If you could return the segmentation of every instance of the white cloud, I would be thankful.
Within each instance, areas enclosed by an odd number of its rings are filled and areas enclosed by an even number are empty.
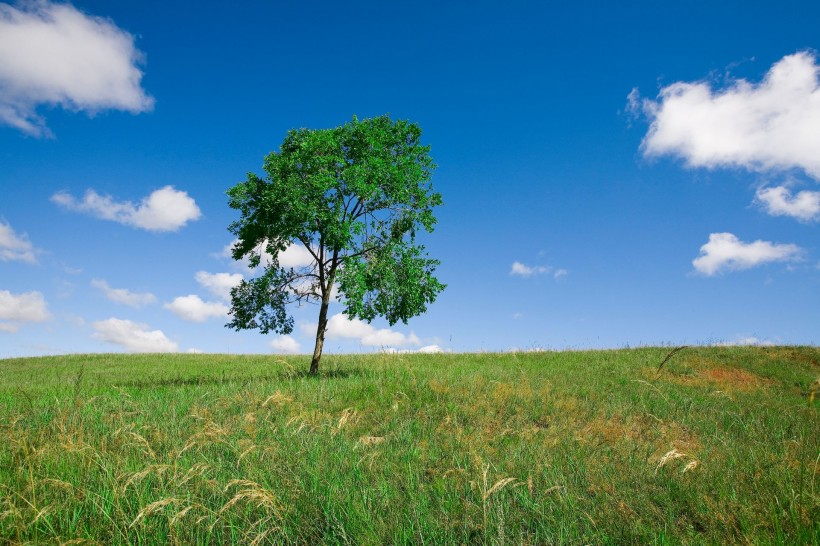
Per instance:
[[[548,273],[551,271],[551,267],[537,266],[528,266],[518,261],[514,261],[511,267],[510,274],[524,277],[528,277],[536,275],[540,275]]]
[[[415,345],[421,345],[419,338],[413,333],[406,335],[386,328],[382,329],[377,329],[371,325],[359,319],[348,319],[342,312],[334,315],[329,320],[326,335],[330,339],[339,338],[357,339],[363,346],[384,347],[389,347]]]
[[[147,325],[110,317],[108,320],[94,322],[93,327],[95,331],[94,337],[102,341],[118,345],[131,352],[178,352],[178,344],[169,340],[161,330],[149,330]]]
[[[230,293],[231,289],[239,284],[243,279],[243,275],[239,273],[211,273],[203,271],[198,271],[195,275],[196,281],[214,295],[225,301],[230,301],[231,298]]]
[[[661,90],[657,100],[642,100],[642,110],[651,123],[642,145],[645,156],[675,155],[682,158],[690,167],[741,167],[752,171],[801,169],[815,180],[820,180],[820,156],[816,145],[820,137],[820,87],[818,80],[820,68],[814,55],[808,52],[800,52],[784,57],[774,64],[760,84],[739,79],[722,89],[715,89],[706,81],[673,83]],[[627,100],[634,106],[637,100],[636,94],[631,93]]]
[[[99,279],[94,279],[90,282],[92,286],[101,290],[110,301],[136,308],[142,307],[156,302],[156,297],[151,293],[135,293],[123,288],[111,288],[105,280]]]
[[[277,353],[294,354],[298,353],[300,349],[300,345],[291,335],[282,335],[273,339],[269,344],[272,349]]]
[[[380,352],[388,354],[412,354],[416,353],[421,354],[434,354],[449,353],[453,351],[441,348],[438,344],[434,344],[421,347],[417,349],[398,349],[394,347],[383,347]]]
[[[37,263],[36,255],[37,251],[28,239],[27,234],[18,235],[8,223],[0,222],[0,260],[5,261],[20,261],[32,264]]]
[[[163,306],[184,320],[196,322],[203,322],[212,317],[226,317],[229,309],[226,305],[218,302],[206,302],[196,295],[189,295],[175,298],[171,303],[167,303]]]
[[[820,192],[803,190],[792,196],[790,189],[783,186],[761,188],[757,190],[755,198],[768,214],[775,216],[790,216],[801,221],[807,222],[820,220]]]
[[[186,353],[191,354],[202,354],[205,352],[197,348],[192,347],[188,349],[187,349]]]
[[[559,279],[569,274],[566,269],[556,269],[550,266],[529,266],[517,261],[514,261],[509,274],[514,276],[529,277],[550,274],[556,279]]]
[[[297,268],[311,265],[314,261],[313,257],[307,249],[303,245],[294,243],[290,245],[282,252],[278,256],[280,266],[287,268]]]
[[[0,3],[0,123],[14,127],[30,135],[43,136],[51,134],[36,110],[39,105],[56,105],[72,111],[84,111],[90,114],[107,109],[117,109],[137,113],[152,110],[154,101],[141,87],[142,72],[137,67],[144,55],[134,47],[134,37],[121,29],[108,19],[86,15],[69,4],[36,1],[21,3],[21,9]]]
[[[279,265],[286,268],[297,268],[309,266],[314,263],[314,258],[304,245],[297,243],[291,243],[287,248],[278,255]],[[261,256],[260,267],[264,266],[270,262],[273,257],[265,251],[266,242],[262,242],[253,250],[256,254]],[[239,240],[234,240],[223,248],[218,256],[224,258],[232,259],[232,251],[233,247]],[[251,271],[246,257],[240,263],[243,268]]]
[[[712,233],[709,237],[709,241],[701,247],[699,256],[692,263],[696,270],[704,275],[711,276],[726,271],[746,269],[771,262],[795,261],[801,257],[802,249],[794,244],[780,244],[759,240],[749,243],[744,243],[731,233]]]
[[[33,322],[36,323],[47,321],[51,316],[47,308],[46,302],[41,293],[35,291],[23,293],[16,295],[6,290],[0,290],[0,321],[9,321],[7,322],[0,322],[0,331],[9,332],[16,332],[19,328],[21,323]]]
[[[184,191],[177,190],[169,185],[153,192],[136,205],[129,201],[117,202],[111,196],[99,194],[92,189],[87,190],[82,200],[78,200],[66,192],[58,192],[51,197],[51,201],[70,210],[87,213],[95,217],[150,231],[176,231],[189,222],[201,218],[201,212],[195,201]]]
[[[776,345],[774,341],[764,339],[762,340],[754,336],[740,336],[733,340],[714,344],[717,346],[771,346]]]

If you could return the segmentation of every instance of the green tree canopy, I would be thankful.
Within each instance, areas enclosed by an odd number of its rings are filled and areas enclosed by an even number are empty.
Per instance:
[[[229,205],[242,215],[228,229],[239,238],[232,251],[233,259],[249,258],[251,267],[263,266],[258,277],[243,281],[232,290],[231,321],[226,325],[237,330],[258,328],[262,333],[290,334],[294,323],[286,308],[290,303],[316,302],[320,304],[315,346],[310,373],[317,373],[327,324],[327,309],[335,286],[347,317],[370,321],[381,315],[392,325],[423,313],[445,287],[433,274],[439,262],[428,258],[424,247],[415,241],[420,229],[432,233],[436,220],[432,209],[442,203],[441,195],[432,190],[431,176],[435,166],[429,155],[430,147],[420,144],[421,129],[416,124],[400,120],[394,121],[386,116],[352,121],[332,129],[302,129],[289,131],[278,152],[269,153],[264,159],[265,178],[252,174],[228,191]],[[279,264],[279,254],[292,244],[300,244],[310,253],[312,264],[288,268]]]

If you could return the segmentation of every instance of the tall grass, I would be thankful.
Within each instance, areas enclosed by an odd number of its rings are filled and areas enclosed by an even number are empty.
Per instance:
[[[657,371],[669,349],[542,353],[338,356],[326,355],[323,376],[307,377],[305,357],[202,355],[86,355],[0,360],[0,543],[85,544],[445,544],[601,544],[756,543],[805,544],[820,543],[820,421],[816,402],[810,402],[813,382],[820,376],[820,349],[804,347],[689,348],[674,355]]]

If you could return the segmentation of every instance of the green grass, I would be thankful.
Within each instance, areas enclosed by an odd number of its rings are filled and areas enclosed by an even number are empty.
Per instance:
[[[820,370],[820,348],[776,347],[770,348],[690,348],[677,353],[657,372],[669,348],[608,351],[492,354],[324,356],[321,378],[306,377],[307,357],[204,355],[83,355],[0,361],[0,543],[201,544],[820,544],[820,401],[808,402]]]

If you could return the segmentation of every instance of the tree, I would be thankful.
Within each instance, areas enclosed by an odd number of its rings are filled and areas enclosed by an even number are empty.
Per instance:
[[[360,121],[356,118],[340,127],[319,130],[303,129],[289,131],[278,152],[269,153],[264,160],[265,179],[249,172],[247,179],[228,190],[229,204],[242,215],[228,229],[239,238],[231,250],[234,260],[248,259],[252,268],[264,266],[259,277],[243,281],[231,291],[231,320],[226,326],[237,330],[250,329],[289,335],[293,329],[293,319],[286,310],[289,303],[319,303],[319,314],[310,374],[317,374],[328,322],[327,311],[334,290],[346,316],[369,322],[379,315],[386,318],[391,325],[425,312],[427,307],[445,287],[432,275],[439,262],[428,258],[424,246],[416,243],[417,231],[432,232],[436,221],[432,209],[442,203],[441,195],[433,191],[430,179],[435,166],[429,156],[429,146],[421,145],[419,125],[400,120],[392,121],[387,115]],[[302,245],[313,259],[309,266],[281,267],[278,255],[292,244]]]

